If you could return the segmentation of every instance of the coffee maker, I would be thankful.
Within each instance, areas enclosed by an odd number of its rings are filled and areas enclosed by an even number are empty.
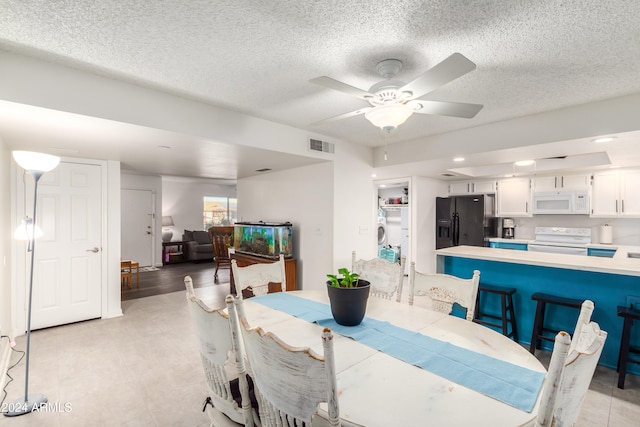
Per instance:
[[[502,237],[508,239],[514,239],[515,237],[515,223],[514,219],[510,218],[503,218],[502,223]]]

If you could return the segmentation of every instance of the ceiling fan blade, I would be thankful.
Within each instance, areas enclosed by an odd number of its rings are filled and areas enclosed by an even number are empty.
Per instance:
[[[361,109],[350,112],[329,118],[318,121],[311,124],[308,126],[317,126],[336,121],[363,114],[374,107],[366,107]]]
[[[311,83],[317,84],[321,86],[342,92],[355,97],[365,100],[369,98],[373,97],[373,95],[361,89],[354,87],[331,78],[330,77],[322,76],[310,80]]]
[[[413,100],[407,103],[414,111],[414,113],[439,115],[466,118],[473,118],[484,106],[480,104],[460,103],[439,101],[421,100]]]
[[[414,99],[422,96],[460,77],[476,68],[475,64],[460,53],[454,53],[444,60],[398,90],[398,93],[407,92],[412,92],[410,98]]]

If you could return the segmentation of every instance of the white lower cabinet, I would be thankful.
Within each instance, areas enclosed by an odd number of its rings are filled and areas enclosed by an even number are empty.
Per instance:
[[[497,216],[502,217],[531,217],[531,183],[530,178],[511,178],[499,180],[497,184]]]

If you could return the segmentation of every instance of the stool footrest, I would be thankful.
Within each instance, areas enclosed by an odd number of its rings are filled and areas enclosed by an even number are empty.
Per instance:
[[[580,309],[584,300],[564,297],[557,296],[549,294],[541,293],[534,293],[531,297],[533,300],[558,305]]]

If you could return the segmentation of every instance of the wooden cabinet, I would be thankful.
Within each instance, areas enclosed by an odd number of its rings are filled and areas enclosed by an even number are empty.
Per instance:
[[[593,189],[592,194],[591,217],[602,217],[606,218],[619,217],[640,217],[640,170],[626,170],[621,171],[596,172],[593,176]]]
[[[292,259],[285,259],[286,291],[292,291],[297,290],[297,264],[296,259],[290,258]],[[231,260],[236,260],[238,266],[242,267],[258,263],[271,263],[276,261],[276,260],[240,253],[233,253],[231,256]],[[232,270],[230,276],[230,292],[232,295],[236,295],[235,286]]]
[[[531,217],[531,183],[529,178],[510,178],[497,181],[497,216],[502,217]]]
[[[461,182],[453,182],[449,184],[449,194],[452,195],[477,194],[492,194],[496,192],[496,181],[463,181]]]
[[[580,174],[576,175],[541,176],[536,176],[532,181],[532,186],[534,191],[543,191],[559,189],[588,189],[591,183],[591,178],[590,174]]]
[[[188,242],[182,241],[171,241],[169,242],[162,242],[162,261],[163,265],[182,262],[186,262],[184,246]]]

